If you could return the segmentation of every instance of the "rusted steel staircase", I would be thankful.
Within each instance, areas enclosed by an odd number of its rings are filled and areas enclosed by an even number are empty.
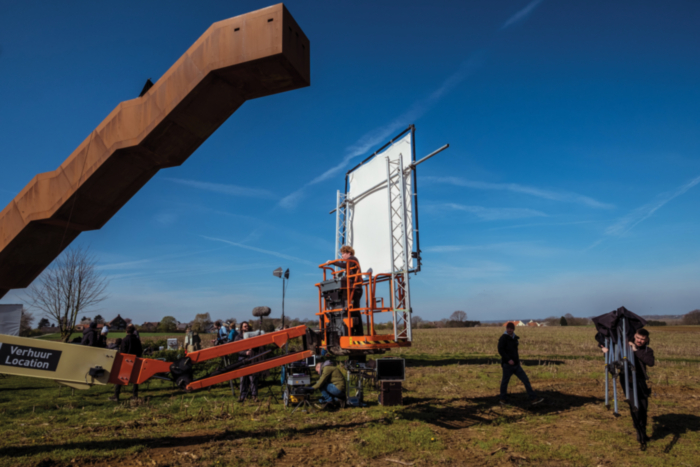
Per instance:
[[[0,299],[11,289],[27,287],[81,232],[99,229],[161,169],[180,165],[234,112],[247,100],[304,87],[310,84],[309,41],[284,6],[279,4],[213,24],[142,97],[120,103],[56,170],[37,175],[0,213]]]

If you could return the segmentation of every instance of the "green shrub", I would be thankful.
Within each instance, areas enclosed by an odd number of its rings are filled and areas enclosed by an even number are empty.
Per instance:
[[[647,322],[647,326],[665,326],[668,324],[664,321],[654,320],[650,320],[648,321]]]

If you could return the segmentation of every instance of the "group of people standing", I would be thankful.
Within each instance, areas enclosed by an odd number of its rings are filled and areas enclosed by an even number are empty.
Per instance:
[[[245,334],[251,331],[251,325],[246,321],[241,322],[237,331],[234,322],[228,321],[224,323],[218,321],[214,324],[216,331],[216,338],[211,342],[216,346],[245,339]],[[253,402],[257,402],[258,390],[258,374],[244,376],[240,378],[240,383],[239,402],[243,402],[250,396]],[[258,353],[258,349],[248,349],[238,353],[238,360],[250,359]]]
[[[75,342],[79,340],[80,344],[85,346],[107,348],[107,337],[109,330],[108,326],[104,324],[101,330],[97,328],[97,322],[92,321],[87,328],[84,329],[82,338],[76,338]]]

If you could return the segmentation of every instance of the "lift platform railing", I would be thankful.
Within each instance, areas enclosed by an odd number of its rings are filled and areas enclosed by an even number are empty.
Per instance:
[[[394,334],[378,335],[375,328],[375,313],[392,313],[391,306],[385,306],[384,298],[377,298],[377,285],[382,283],[391,284],[392,274],[380,274],[374,275],[372,271],[362,272],[351,274],[350,271],[358,266],[357,261],[337,259],[318,265],[323,271],[323,283],[317,283],[319,304],[319,310],[316,314],[319,318],[319,327],[322,331],[326,330],[330,322],[330,313],[342,313],[344,317],[343,321],[347,328],[347,336],[340,337],[340,343],[342,348],[359,350],[386,349],[401,346],[410,346],[410,342],[396,341]],[[344,283],[342,287],[344,291],[342,302],[337,302],[330,308],[324,298],[322,284],[344,274]],[[358,314],[366,321],[367,331],[360,335],[354,333],[352,324],[352,314]],[[353,296],[358,283],[363,287],[363,302],[364,306],[354,307]],[[336,270],[338,263],[345,263],[345,267]]]

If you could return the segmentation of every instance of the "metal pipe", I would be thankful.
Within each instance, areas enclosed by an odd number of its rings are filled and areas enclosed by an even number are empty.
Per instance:
[[[418,165],[426,161],[449,147],[449,144],[445,144],[445,145],[439,148],[433,152],[417,161],[409,165],[410,168],[416,167]]]
[[[608,338],[605,338],[605,347],[609,350],[605,354],[605,404],[609,409],[609,364],[610,348]]]
[[[625,386],[625,399],[630,401],[629,392],[629,381],[628,364],[627,351],[629,348],[626,337],[626,327],[625,318],[622,318],[622,328],[621,333],[622,333],[620,345],[623,350],[623,355],[622,353],[623,361],[624,376]]]
[[[639,409],[637,385],[636,362],[634,352],[630,350],[630,361],[632,373],[633,397],[634,406],[635,410]]]
[[[614,407],[614,411],[613,413],[617,415],[618,413],[618,408],[617,387],[617,375],[613,375],[613,393]]]
[[[611,336],[611,342],[614,348],[610,350],[614,351],[611,363],[615,366],[615,372],[613,375],[613,386],[614,414],[619,416],[618,409],[617,386],[617,382],[619,374],[616,367],[616,363],[618,359],[620,350],[619,349],[619,345],[613,341],[613,336]]]
[[[422,265],[420,242],[419,222],[418,199],[417,176],[417,170],[412,170],[413,182],[413,218],[415,227],[414,230],[414,245],[416,256],[416,266],[415,273],[421,271]],[[411,143],[412,153],[412,158],[415,159],[415,153],[416,155],[415,146],[416,142],[415,135],[415,126],[412,131]]]

